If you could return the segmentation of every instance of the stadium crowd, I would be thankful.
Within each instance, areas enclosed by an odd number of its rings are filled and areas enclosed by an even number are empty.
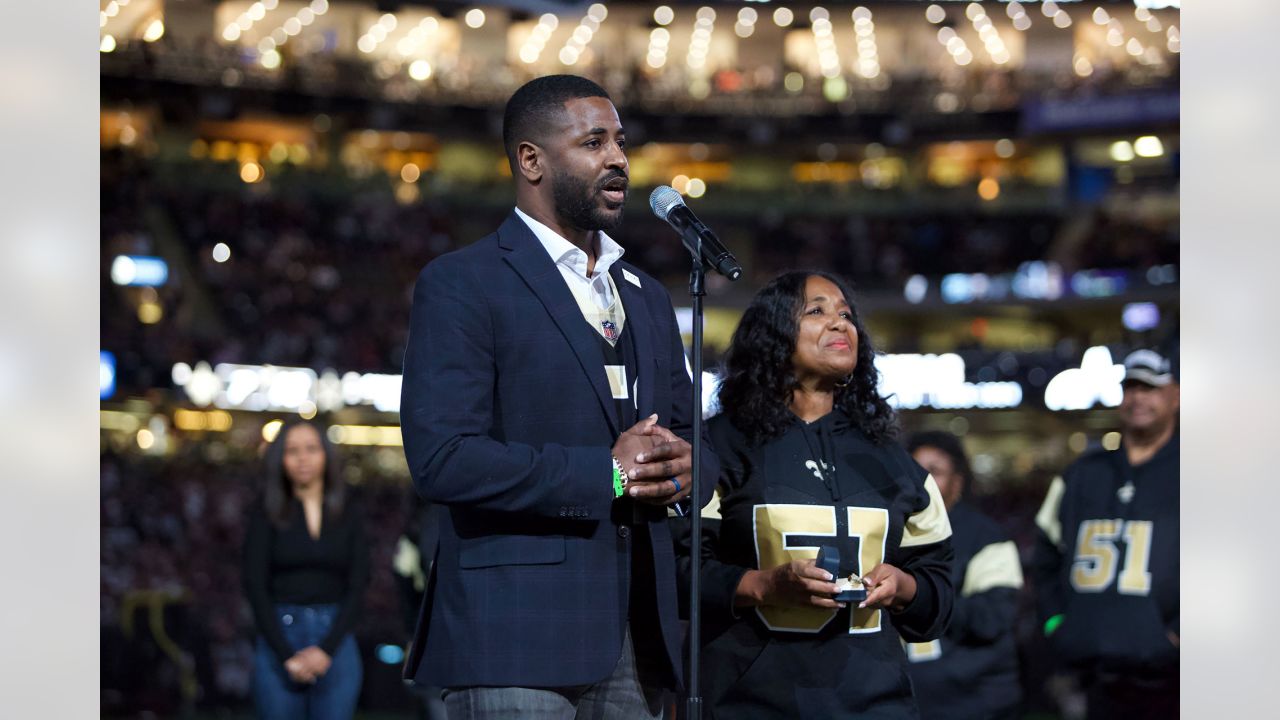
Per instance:
[[[161,162],[124,150],[103,153],[102,347],[118,352],[118,385],[136,391],[165,386],[173,363],[200,360],[390,373],[400,372],[413,281],[424,264],[500,222],[507,209],[463,204],[465,192],[438,197],[427,191],[419,202],[399,203],[387,183],[376,179],[360,182],[292,168],[280,182],[245,185],[235,175],[235,165],[205,161]],[[1010,273],[1025,261],[1057,259],[1070,222],[1049,212],[987,214],[835,215],[765,212],[757,216],[704,214],[749,269],[748,283],[758,287],[778,268],[824,266],[851,279],[860,293],[898,296],[912,275],[935,277],[948,273]],[[1068,269],[1095,268],[1136,271],[1178,260],[1177,223],[1139,223],[1098,210],[1082,230],[1072,223]],[[682,287],[687,275],[687,252],[672,238],[652,242],[665,229],[636,207],[630,221],[618,234],[630,260],[649,269],[669,287]],[[152,290],[165,313],[155,324],[138,323],[129,292],[108,282],[111,260],[118,254],[160,255],[170,266],[171,282]],[[230,260],[217,263],[211,251],[221,242],[228,246]]]

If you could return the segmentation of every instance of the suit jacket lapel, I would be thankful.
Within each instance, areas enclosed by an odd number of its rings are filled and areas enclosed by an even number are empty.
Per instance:
[[[637,417],[643,419],[652,414],[655,367],[653,350],[649,330],[653,326],[643,291],[624,278],[620,263],[614,263],[610,270],[625,310],[627,326],[631,328],[630,337],[634,345],[637,364],[636,393]]]
[[[511,251],[503,257],[532,289],[565,337],[592,385],[615,435],[620,434],[619,422],[604,368],[604,357],[599,345],[600,340],[584,319],[582,312],[554,262],[526,224],[513,212],[498,230],[500,247]]]

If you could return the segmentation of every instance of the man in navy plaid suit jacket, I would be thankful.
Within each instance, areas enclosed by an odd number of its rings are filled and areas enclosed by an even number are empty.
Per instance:
[[[682,666],[673,550],[667,525],[668,505],[688,505],[692,413],[691,384],[670,297],[654,278],[620,260],[623,250],[605,232],[619,222],[628,181],[623,128],[605,90],[583,77],[551,76],[533,80],[513,94],[504,117],[504,141],[517,186],[517,207],[495,233],[430,263],[417,280],[405,363],[401,413],[406,456],[418,492],[445,507],[436,562],[406,668],[406,677],[443,688],[450,718],[560,717],[661,718],[668,691],[681,686]],[[703,458],[702,477],[717,478],[718,462],[708,443]],[[696,501],[699,508],[709,502],[714,480]]]

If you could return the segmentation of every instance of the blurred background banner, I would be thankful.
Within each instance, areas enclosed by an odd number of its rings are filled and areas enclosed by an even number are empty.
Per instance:
[[[360,488],[373,557],[365,610],[356,633],[366,670],[361,714],[412,717],[418,702],[398,679],[416,597],[401,551],[418,518],[398,429],[400,377],[413,282],[424,264],[495,229],[515,202],[500,135],[503,104],[515,88],[539,74],[570,73],[592,77],[609,91],[627,128],[632,189],[617,237],[632,261],[665,283],[687,328],[687,252],[645,203],[653,186],[670,184],[738,257],[746,272],[736,285],[710,276],[706,333],[707,409],[713,411],[716,366],[751,294],[784,269],[817,267],[853,281],[861,314],[881,348],[881,385],[909,431],[943,429],[962,437],[972,460],[971,499],[1004,526],[1028,559],[1038,505],[1051,479],[1086,449],[1119,447],[1116,416],[1124,356],[1140,346],[1178,353],[1180,306],[1180,8],[1174,2],[608,2],[517,1],[494,3],[317,0],[113,0],[99,3],[100,252],[101,703],[104,716],[248,716],[253,630],[239,575],[247,508],[261,486],[261,450],[289,417],[323,420],[343,459],[342,477]],[[1018,633],[1028,717],[1073,717],[1078,691],[1060,682],[1033,618],[1028,586]]]

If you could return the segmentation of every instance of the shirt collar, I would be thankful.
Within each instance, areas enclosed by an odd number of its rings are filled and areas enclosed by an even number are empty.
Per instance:
[[[586,268],[587,254],[550,228],[536,220],[516,207],[515,212],[531,230],[554,262],[559,265],[567,266],[580,276],[587,277]],[[608,272],[611,266],[622,257],[625,250],[602,230],[598,232],[600,252],[595,264],[595,276],[600,276]]]

